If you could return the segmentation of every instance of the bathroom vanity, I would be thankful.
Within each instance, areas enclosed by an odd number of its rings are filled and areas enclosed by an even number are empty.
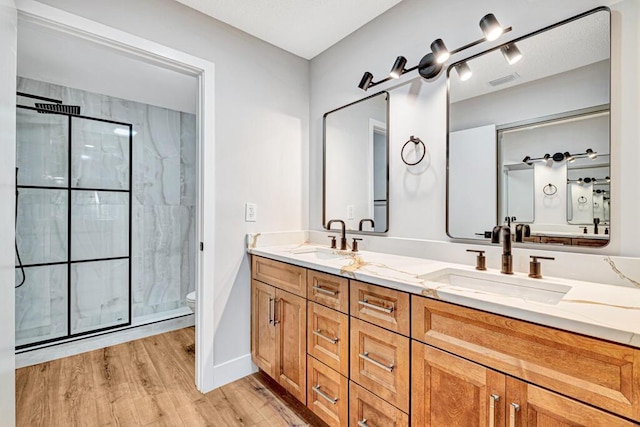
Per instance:
[[[477,271],[471,266],[380,253],[340,251],[308,244],[259,247],[249,244],[252,257],[252,356],[254,363],[331,426],[439,426],[462,425],[497,426],[567,426],[582,425],[631,426],[640,423],[640,356],[637,290],[555,278],[531,279],[524,274],[502,275],[495,270]],[[599,317],[609,314],[605,322]]]

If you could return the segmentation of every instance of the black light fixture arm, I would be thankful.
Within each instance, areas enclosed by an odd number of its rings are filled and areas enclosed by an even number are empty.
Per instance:
[[[358,86],[361,89],[365,91],[370,88],[385,83],[390,80],[396,79],[405,74],[413,71],[417,69],[422,77],[426,79],[431,79],[437,76],[441,71],[446,60],[452,55],[456,54],[489,40],[486,36],[482,38],[455,49],[447,52],[446,48],[441,39],[437,39],[432,45],[432,51],[424,55],[417,65],[409,68],[395,69],[395,65],[398,64],[398,60],[402,59],[403,63],[406,61],[403,56],[398,58],[390,76],[375,82],[373,80],[373,74],[369,72],[365,72]],[[438,62],[434,54],[433,47],[439,41],[438,47],[443,49],[447,55]],[[502,28],[502,34],[512,31],[512,27]],[[488,14],[483,20],[490,15],[495,19],[492,14]]]

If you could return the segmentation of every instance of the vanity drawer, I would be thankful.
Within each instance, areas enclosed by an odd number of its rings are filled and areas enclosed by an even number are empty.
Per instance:
[[[409,424],[408,415],[355,383],[350,381],[349,388],[349,398],[350,402],[349,421],[350,426],[360,426],[364,425],[374,427],[408,427]]]
[[[459,306],[414,295],[412,299],[412,338],[492,368],[640,422],[640,350],[605,341]]]
[[[348,411],[348,379],[310,356],[308,356],[307,365],[308,369],[307,390],[307,407],[330,426],[335,426],[337,427],[347,425]]]
[[[409,411],[409,338],[389,331],[352,317],[351,322],[351,332],[350,379],[372,392],[406,413]]]
[[[348,279],[333,275],[310,270],[307,271],[307,291],[308,299],[316,302],[344,313],[348,313],[349,306],[348,305]]]
[[[410,307],[409,294],[403,292],[352,280],[350,290],[350,314],[360,319],[365,320],[374,324],[404,335],[409,336],[410,332],[410,315],[409,311]]]
[[[310,301],[308,304],[308,310],[307,351],[309,354],[345,376],[348,376],[349,360],[349,321],[347,315]]]
[[[299,296],[306,298],[306,269],[281,262],[268,259],[256,256],[252,256],[252,278],[254,279],[292,293]]]

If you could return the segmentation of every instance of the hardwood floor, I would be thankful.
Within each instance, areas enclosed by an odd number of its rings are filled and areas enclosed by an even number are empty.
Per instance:
[[[187,328],[107,348],[16,370],[16,384],[17,426],[173,426],[253,426],[257,427],[286,426],[325,426],[322,422],[266,375],[259,373],[241,379],[204,395],[197,391],[194,384],[194,328]]]

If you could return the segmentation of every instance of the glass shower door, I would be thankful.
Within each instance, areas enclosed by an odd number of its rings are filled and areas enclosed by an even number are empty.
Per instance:
[[[75,117],[71,118],[71,270],[71,309],[70,313],[71,335],[130,323],[130,318],[130,217],[131,188],[130,169],[130,126],[106,121]]]
[[[63,114],[41,113],[34,107],[17,106],[17,183],[16,244],[23,268],[16,258],[16,284],[24,283],[16,289],[16,348],[21,348],[130,324],[131,266],[131,154],[132,126],[128,124]]]

